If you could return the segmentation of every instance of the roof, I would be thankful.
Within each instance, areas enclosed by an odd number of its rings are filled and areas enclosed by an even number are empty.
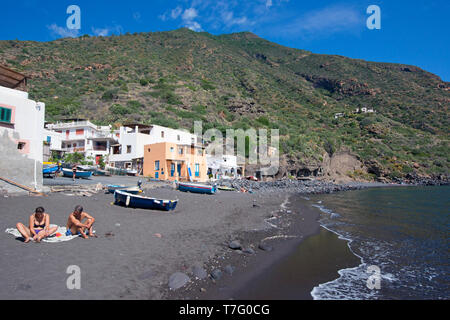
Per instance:
[[[140,128],[153,128],[151,127],[153,126],[149,125],[134,123],[127,123],[129,124],[124,124],[123,127],[135,128],[136,126]]]
[[[0,85],[9,88],[14,89],[22,85],[26,86],[26,81],[27,77],[24,75],[15,71],[4,66],[0,65]]]

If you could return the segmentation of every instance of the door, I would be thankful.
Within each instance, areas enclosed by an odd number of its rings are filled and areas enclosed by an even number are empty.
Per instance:
[[[179,176],[181,176],[181,164],[177,164],[177,171]]]
[[[174,177],[175,169],[175,165],[173,162],[171,165],[171,177]]]
[[[158,179],[159,179],[159,172],[155,172],[155,178]]]

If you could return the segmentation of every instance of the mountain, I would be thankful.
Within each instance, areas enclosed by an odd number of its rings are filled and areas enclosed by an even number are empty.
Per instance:
[[[331,177],[343,176],[366,180],[374,179],[389,180],[408,177],[448,175],[449,161],[449,127],[450,83],[442,81],[439,77],[414,66],[388,63],[376,63],[333,55],[323,55],[286,47],[268,41],[248,32],[215,36],[205,32],[197,33],[184,28],[167,32],[126,34],[122,36],[65,38],[49,42],[15,41],[0,41],[0,62],[29,76],[29,91],[32,98],[47,103],[47,121],[76,117],[89,118],[99,124],[133,122],[153,123],[176,128],[192,128],[194,119],[204,120],[204,129],[215,127],[223,131],[227,128],[280,128],[281,174],[290,175],[323,172]],[[374,113],[355,113],[356,108],[375,109]],[[345,113],[344,117],[335,119],[335,113]]]

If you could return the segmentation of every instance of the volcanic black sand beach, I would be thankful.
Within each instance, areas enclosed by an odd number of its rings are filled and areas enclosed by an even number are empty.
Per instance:
[[[311,206],[303,196],[281,191],[274,191],[254,194],[223,191],[215,195],[203,195],[179,192],[167,186],[146,191],[146,195],[168,199],[180,199],[176,211],[170,212],[126,208],[113,205],[113,195],[100,192],[90,197],[51,194],[47,197],[24,196],[0,198],[1,222],[3,229],[14,227],[17,222],[27,223],[29,216],[37,206],[43,206],[50,215],[51,223],[65,227],[68,215],[77,204],[81,204],[85,210],[96,218],[95,229],[99,238],[85,240],[80,238],[60,243],[25,243],[4,232],[0,233],[1,258],[0,299],[247,299],[311,299],[310,292],[315,285],[335,278],[340,268],[358,263],[346,248],[346,243],[327,231],[322,231],[317,221],[319,211]],[[68,290],[66,283],[69,276],[66,272],[69,265],[78,265],[81,271],[81,290]],[[186,285],[176,290],[169,290],[169,277],[176,272],[184,273],[191,279]],[[195,279],[193,266],[207,274],[203,280]],[[291,253],[301,250],[300,261],[290,261]],[[228,248],[232,240],[239,241],[237,249]],[[300,272],[293,272],[288,268],[300,268]]]
[[[0,233],[0,242],[2,257],[0,264],[2,285],[0,292],[0,299],[162,299],[168,296],[168,277],[175,272],[184,272],[190,276],[190,268],[197,263],[204,263],[208,269],[207,262],[227,250],[226,245],[237,233],[255,229],[260,230],[268,227],[264,220],[286,200],[287,195],[273,195],[269,197],[246,193],[224,192],[213,196],[185,193],[165,188],[146,191],[153,196],[180,200],[175,212],[165,212],[125,208],[112,205],[113,195],[99,193],[91,197],[81,197],[53,194],[47,197],[35,197],[25,196],[0,198],[1,224],[3,229],[14,227],[19,221],[27,224],[29,216],[37,206],[43,206],[51,217],[51,223],[65,227],[68,215],[77,204],[81,204],[85,210],[96,218],[95,229],[99,238],[84,240],[80,238],[61,243],[24,243],[4,232]],[[66,286],[67,275],[66,270],[69,265],[78,265],[81,270],[81,290],[68,290]],[[258,202],[258,207],[253,206],[254,200]]]

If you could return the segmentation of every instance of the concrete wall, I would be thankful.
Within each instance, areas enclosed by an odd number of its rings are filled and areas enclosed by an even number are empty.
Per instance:
[[[0,123],[0,176],[16,182],[25,186],[42,190],[42,185],[43,181],[42,176],[43,148],[43,134],[45,110],[45,104],[29,100],[26,92],[0,87],[0,106],[12,109],[11,123]],[[18,149],[18,143],[23,144],[23,149]]]

